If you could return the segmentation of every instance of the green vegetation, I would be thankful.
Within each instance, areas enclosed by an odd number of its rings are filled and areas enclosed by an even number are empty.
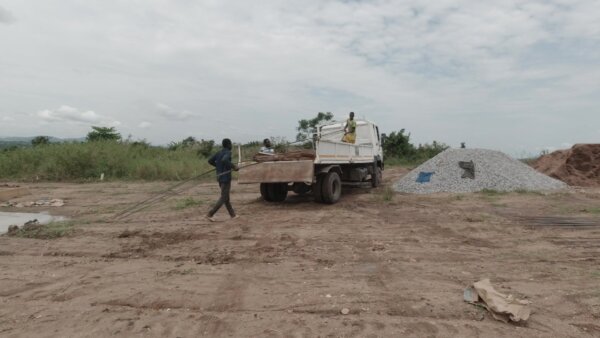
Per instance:
[[[36,147],[34,146],[46,145],[50,143],[50,140],[48,136],[35,136],[31,141],[32,146]]]
[[[24,238],[49,239],[53,239],[63,237],[68,235],[72,233],[74,229],[74,222],[70,221],[62,221],[58,222],[52,222],[46,225],[42,225],[38,224],[31,226],[26,225],[20,228],[14,232],[9,234],[12,236]]]
[[[587,213],[598,214],[600,214],[600,207],[591,207],[589,208],[585,208],[583,211]]]
[[[543,192],[532,190],[522,189],[519,189],[515,190],[516,193],[526,195],[532,195],[543,196],[544,194]]]
[[[179,142],[171,142],[168,147],[169,150],[179,150],[184,149],[189,150],[193,150],[200,156],[208,158],[216,151],[215,142],[214,140],[206,140],[202,139],[199,141],[191,136]]]
[[[33,180],[37,179],[54,181],[75,180],[97,180],[103,172],[106,179],[180,180],[189,178],[211,169],[207,162],[204,158],[198,157],[196,151],[189,149],[181,149],[170,151],[165,148],[149,146],[143,143],[118,142],[110,141],[95,141],[97,142],[49,144],[42,147],[19,148],[11,151],[0,152],[0,179]]]
[[[121,134],[117,132],[114,127],[102,127],[92,126],[92,131],[88,133],[86,139],[88,142],[105,141],[117,141],[121,140]]]
[[[497,190],[491,189],[484,189],[479,192],[479,193],[485,196],[498,196],[507,194],[506,192],[502,192]]]
[[[187,198],[180,199],[176,201],[174,206],[173,209],[178,210],[186,209],[186,208],[199,206],[203,204],[203,200],[197,200],[191,197],[185,197]]]
[[[69,141],[46,136],[38,136],[34,138],[7,138],[0,142],[0,179],[31,181],[94,181],[99,180],[102,174],[105,180],[182,180],[190,178],[213,169],[207,162],[207,158],[220,149],[220,145],[212,140],[197,140],[191,136],[177,142],[173,142],[166,147],[153,146],[145,141],[134,141],[122,138],[120,133],[113,127],[103,127],[93,126],[85,139],[73,139]],[[410,143],[410,135],[403,129],[398,132],[393,132],[386,138],[383,146],[387,165],[415,166],[436,155],[447,148],[446,144],[435,142],[416,146]],[[272,144],[278,153],[308,145],[311,133],[315,132],[318,125],[333,119],[333,114],[329,112],[320,112],[315,118],[299,120],[297,140],[304,141],[303,145],[295,146],[284,138],[271,137]],[[262,140],[247,143],[242,146],[242,161],[250,161],[262,145]],[[237,162],[238,152],[234,146],[232,159]]]
[[[324,122],[333,120],[334,115],[330,112],[319,112],[315,118],[309,119],[303,119],[298,121],[298,125],[297,129],[298,133],[296,137],[296,142],[305,142],[309,141],[313,134],[317,132],[317,127]]]
[[[386,186],[381,189],[381,191],[376,195],[376,199],[380,201],[386,202],[388,203],[393,201],[396,194],[395,190],[390,186]]]
[[[410,143],[410,133],[406,133],[405,129],[401,129],[400,131],[392,133],[386,136],[383,144],[384,156],[386,164],[391,165],[415,166],[419,165],[440,153],[449,148],[446,144],[434,141],[430,144],[420,144],[416,146]]]

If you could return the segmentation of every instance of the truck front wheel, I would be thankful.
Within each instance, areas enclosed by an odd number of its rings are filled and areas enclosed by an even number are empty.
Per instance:
[[[324,179],[322,185],[322,192],[323,202],[330,204],[336,203],[340,199],[341,195],[342,185],[341,179],[338,173],[334,171],[327,173]]]

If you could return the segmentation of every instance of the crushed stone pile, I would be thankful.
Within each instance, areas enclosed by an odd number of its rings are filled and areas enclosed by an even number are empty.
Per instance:
[[[444,192],[457,193],[475,192],[484,190],[509,191],[521,190],[534,191],[545,191],[562,189],[567,187],[565,183],[538,172],[533,168],[498,151],[482,149],[449,149],[434,157],[412,171],[395,183],[394,188],[397,192],[415,193],[422,194]]]
[[[564,182],[572,186],[591,187],[595,187],[600,186],[600,144],[576,144],[570,149],[556,151],[547,155],[542,156],[533,163],[533,167],[540,172]]]

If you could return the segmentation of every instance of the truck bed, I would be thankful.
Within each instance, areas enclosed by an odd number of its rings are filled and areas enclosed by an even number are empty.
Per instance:
[[[353,144],[327,140],[319,140],[317,147],[317,156],[314,164],[337,164],[360,163],[368,163],[372,162],[376,153],[374,145],[369,143],[367,144]]]
[[[242,163],[241,166],[248,166],[239,170],[239,176],[238,183],[242,184],[261,183],[304,182],[308,184],[312,184],[314,173],[314,162],[311,160],[295,160],[293,161],[275,161],[256,163]]]

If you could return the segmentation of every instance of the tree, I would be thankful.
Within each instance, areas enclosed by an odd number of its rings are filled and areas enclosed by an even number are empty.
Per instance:
[[[405,129],[402,129],[398,132],[392,132],[387,136],[383,145],[384,156],[388,158],[407,158],[415,156],[416,151],[415,147],[410,142],[410,133],[405,134]]]
[[[178,142],[171,142],[168,147],[169,150],[174,151],[182,149],[195,149],[198,156],[209,157],[212,153],[214,149],[215,145],[215,140],[207,140],[201,139],[200,141],[196,140],[193,136],[190,136]]]
[[[46,145],[50,143],[50,140],[48,136],[35,136],[31,141],[32,146],[37,147],[35,146]]]
[[[120,133],[118,133],[114,127],[102,127],[92,126],[92,131],[88,133],[86,139],[88,142],[103,141],[118,141],[122,138]]]
[[[212,155],[213,150],[215,146],[215,141],[213,140],[207,140],[201,139],[201,141],[197,143],[198,151],[197,149],[197,154],[200,156],[206,157],[206,158]]]
[[[303,142],[307,141],[311,138],[313,134],[317,132],[317,127],[322,123],[333,119],[333,114],[330,112],[319,112],[315,118],[311,119],[303,119],[298,121],[298,125],[297,129],[298,133],[296,137],[296,142]]]

